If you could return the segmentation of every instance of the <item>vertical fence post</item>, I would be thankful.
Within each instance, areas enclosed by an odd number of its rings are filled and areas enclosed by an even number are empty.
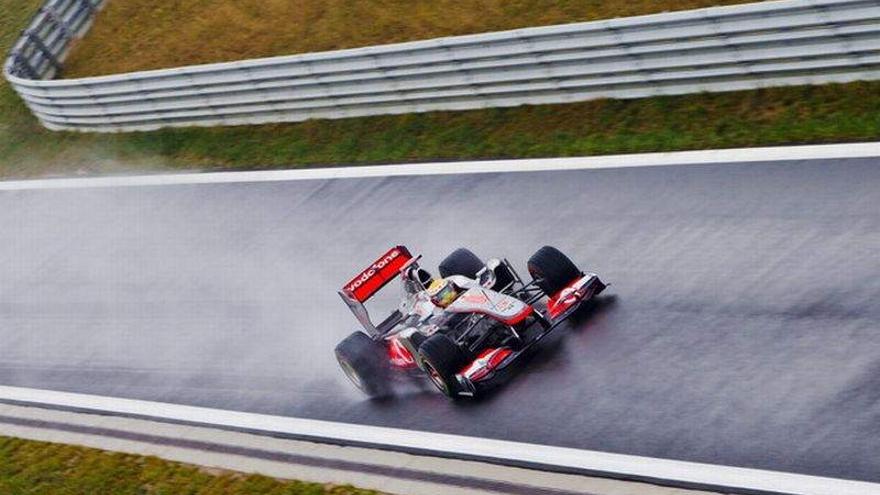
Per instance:
[[[56,73],[60,73],[62,67],[60,62],[55,55],[46,45],[40,37],[31,31],[26,31],[25,35],[43,55],[55,69]]]
[[[43,11],[46,15],[59,30],[65,39],[69,40],[73,37],[74,33],[70,25],[67,24],[52,4],[50,1],[43,7]]]
[[[74,36],[80,35],[84,27],[89,25],[89,21],[93,18],[97,8],[96,4],[91,2],[90,0],[72,0],[72,8],[76,10],[69,17],[69,22],[68,26]]]
[[[21,53],[16,51],[10,55],[13,60],[13,65],[14,67],[22,70],[28,78],[33,80],[40,79],[40,77],[35,69],[31,66],[29,62]]]
[[[89,11],[88,12],[89,16],[93,15],[95,10],[96,10],[96,6],[97,5],[93,4],[91,0],[80,0],[80,3],[84,6],[82,7]]]

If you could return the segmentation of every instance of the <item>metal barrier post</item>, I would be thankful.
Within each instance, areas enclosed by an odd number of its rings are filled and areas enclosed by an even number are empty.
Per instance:
[[[13,65],[17,68],[23,69],[23,70],[28,78],[36,80],[41,78],[40,77],[34,68],[30,64],[29,62],[24,56],[17,52],[10,55],[13,60]]]
[[[45,44],[41,38],[31,31],[27,31],[25,35],[43,55],[55,69],[56,73],[61,71],[62,65],[58,59]]]

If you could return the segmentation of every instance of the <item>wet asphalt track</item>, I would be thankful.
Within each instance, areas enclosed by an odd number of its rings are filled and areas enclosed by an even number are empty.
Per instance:
[[[0,192],[0,384],[52,389],[499,438],[630,454],[880,481],[880,183],[880,159],[426,177],[15,192]],[[397,242],[423,253],[431,266],[461,244],[483,256],[506,255],[521,269],[530,253],[544,243],[555,244],[614,286],[570,328],[563,328],[524,373],[486,401],[453,404],[427,388],[402,383],[395,398],[381,403],[362,400],[336,367],[331,348],[356,325],[334,290],[374,257]]]

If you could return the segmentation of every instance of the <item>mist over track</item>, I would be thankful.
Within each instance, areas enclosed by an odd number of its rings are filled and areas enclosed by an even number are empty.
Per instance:
[[[123,188],[0,191],[0,384],[50,389],[506,439],[638,455],[880,481],[880,258],[880,159],[853,159],[670,167]],[[337,368],[331,349],[355,327],[355,322],[334,291],[390,245],[403,244],[425,255],[426,266],[434,267],[449,251],[465,245],[484,257],[507,255],[521,271],[530,253],[545,243],[555,245],[614,285],[570,327],[561,329],[523,374],[485,401],[453,403],[424,386],[404,383],[392,400],[373,402],[362,399]]]

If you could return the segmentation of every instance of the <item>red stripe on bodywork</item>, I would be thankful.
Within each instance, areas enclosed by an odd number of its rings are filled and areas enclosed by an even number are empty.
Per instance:
[[[470,380],[475,381],[481,380],[487,376],[499,366],[513,351],[508,348],[490,348],[481,353],[473,362],[459,372]]]
[[[551,319],[555,319],[573,306],[581,302],[582,298],[575,288],[586,276],[580,276],[571,282],[564,288],[552,296],[549,300],[547,306],[547,312]]]
[[[524,321],[528,316],[532,314],[533,308],[527,304],[522,311],[511,317],[506,319],[499,320],[506,324],[513,326],[518,324]]]
[[[395,338],[389,341],[388,346],[388,350],[389,360],[392,365],[401,368],[409,368],[415,366],[415,362],[413,356],[407,348]]]

